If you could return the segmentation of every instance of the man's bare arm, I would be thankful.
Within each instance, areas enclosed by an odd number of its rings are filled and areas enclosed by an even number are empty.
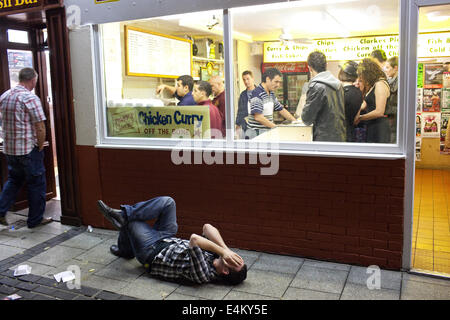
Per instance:
[[[45,122],[43,121],[35,123],[35,127],[37,139],[39,151],[42,151],[44,147],[44,145],[46,134]]]
[[[211,241],[215,243],[221,247],[225,249],[229,249],[228,248],[226,245],[217,228],[216,228],[210,224],[205,224],[203,227],[203,235]]]

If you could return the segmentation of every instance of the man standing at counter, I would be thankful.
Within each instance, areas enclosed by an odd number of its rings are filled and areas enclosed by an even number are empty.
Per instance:
[[[296,119],[280,104],[275,95],[274,92],[282,83],[282,74],[277,68],[269,68],[262,74],[262,83],[252,92],[250,100],[250,114],[248,118],[248,125],[249,129],[247,134],[251,139],[270,129],[276,127],[273,121],[273,112],[278,110],[284,118],[291,121],[296,121]]]
[[[241,92],[238,103],[238,108],[236,120],[236,129],[238,133],[238,138],[244,138],[247,128],[247,124],[245,120],[249,113],[249,102],[251,95],[252,91],[255,89],[255,85],[253,75],[251,71],[247,70],[242,73],[242,77],[244,84],[247,88]]]
[[[212,89],[212,93],[214,94],[214,98],[212,102],[218,109],[222,118],[222,125],[224,129],[225,127],[225,107],[226,109],[225,102],[225,90],[223,80],[218,76],[212,76],[209,81],[210,84]]]
[[[163,92],[166,88],[170,93],[170,94],[179,100],[177,106],[185,106],[196,105],[192,95],[193,85],[194,87],[194,82],[193,78],[189,75],[181,75],[177,80],[176,87],[169,86],[164,84],[159,85],[156,90],[156,93],[159,94]]]
[[[327,64],[325,55],[322,52],[316,51],[309,54],[307,61],[310,70],[311,76],[307,93],[306,103],[303,109],[301,117],[303,122],[308,125],[313,124],[313,141],[323,141],[346,142],[345,112],[344,91],[341,82],[328,71],[326,69]]]
[[[212,89],[210,84],[205,81],[200,81],[194,86],[193,93],[193,97],[197,105],[205,105],[209,106],[210,117],[210,121],[211,137],[214,138],[223,138],[225,133],[225,128],[223,125],[223,120],[221,115],[218,109],[211,101],[209,97],[212,93]],[[216,132],[213,131],[215,128]]]

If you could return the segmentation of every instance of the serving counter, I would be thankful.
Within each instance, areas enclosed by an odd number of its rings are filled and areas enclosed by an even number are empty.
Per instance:
[[[261,134],[251,140],[260,141],[312,141],[313,136],[312,129],[312,125],[308,126],[302,123],[293,123],[289,124],[282,124]]]

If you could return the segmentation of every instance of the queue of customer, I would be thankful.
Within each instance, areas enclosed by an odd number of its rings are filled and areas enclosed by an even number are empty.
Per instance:
[[[349,60],[341,66],[337,79],[327,69],[326,56],[317,50],[309,54],[307,61],[311,77],[310,81],[301,89],[304,97],[301,110],[295,117],[289,113],[277,99],[274,91],[282,85],[282,73],[276,68],[267,68],[262,75],[262,82],[256,86],[252,71],[243,71],[242,76],[246,89],[240,93],[236,121],[236,138],[241,139],[251,139],[276,126],[273,120],[273,112],[278,112],[287,120],[293,122],[297,117],[307,125],[313,125],[313,141],[343,142],[396,143],[397,122],[398,57],[387,58],[383,50],[374,50],[369,58],[364,58],[361,63]],[[194,80],[190,75],[178,77],[176,87],[161,85],[157,88],[157,93],[167,90],[180,101],[177,105],[206,105],[210,106],[211,128],[216,129],[225,137],[225,91],[223,80],[216,75],[207,82],[201,81],[196,85],[193,96]],[[214,100],[208,100],[213,93]]]

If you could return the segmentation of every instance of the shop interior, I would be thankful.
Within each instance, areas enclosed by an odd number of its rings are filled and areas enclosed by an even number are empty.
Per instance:
[[[443,47],[447,46],[446,54],[440,57],[419,57],[419,69],[416,112],[416,161],[413,229],[412,260],[412,268],[419,271],[450,277],[450,156],[448,148],[448,139],[446,144],[446,138],[448,134],[448,120],[450,116],[450,58],[448,52],[450,37],[445,41],[437,41],[434,46],[435,50],[442,51]],[[419,33],[440,31],[429,21],[446,23],[447,29],[450,24],[450,5],[420,8]],[[436,129],[433,123],[438,124]]]
[[[384,49],[388,58],[398,55],[399,1],[381,0],[374,5],[373,1],[337,0],[309,1],[305,0],[279,4],[247,7],[230,10],[232,16],[234,107],[236,115],[238,95],[246,88],[240,76],[245,69],[252,71],[257,86],[261,80],[261,71],[266,66],[282,66],[288,70],[283,76],[283,85],[277,92],[278,98],[292,114],[297,115],[302,86],[309,76],[305,69],[295,73],[296,64],[304,64],[310,50],[319,48],[326,53],[328,60],[328,69],[337,77],[340,65],[347,60],[360,60],[368,56],[373,49]],[[419,17],[420,22],[418,55],[419,59],[419,79],[418,83],[416,164],[413,228],[412,259],[412,269],[429,273],[450,274],[450,155],[445,145],[447,125],[450,116],[449,75],[450,50],[449,45],[450,6],[422,7]],[[125,25],[158,34],[192,41],[191,74],[195,80],[207,80],[215,74],[224,79],[223,11],[210,11],[181,15],[105,24],[101,25],[106,92],[107,101],[124,99],[131,103],[135,99],[153,99],[161,101],[165,105],[175,105],[176,100],[167,94],[157,96],[156,87],[163,82],[174,86],[176,76],[167,77],[155,75],[130,75],[127,71],[130,57],[126,57],[125,40]],[[278,60],[266,52],[269,43],[280,48],[295,47],[302,49]],[[335,43],[349,42],[348,46],[340,52]],[[390,44],[379,42],[384,37],[391,37]],[[354,45],[355,38],[361,45]],[[162,56],[170,54],[162,51]],[[283,121],[275,116],[275,121]]]

